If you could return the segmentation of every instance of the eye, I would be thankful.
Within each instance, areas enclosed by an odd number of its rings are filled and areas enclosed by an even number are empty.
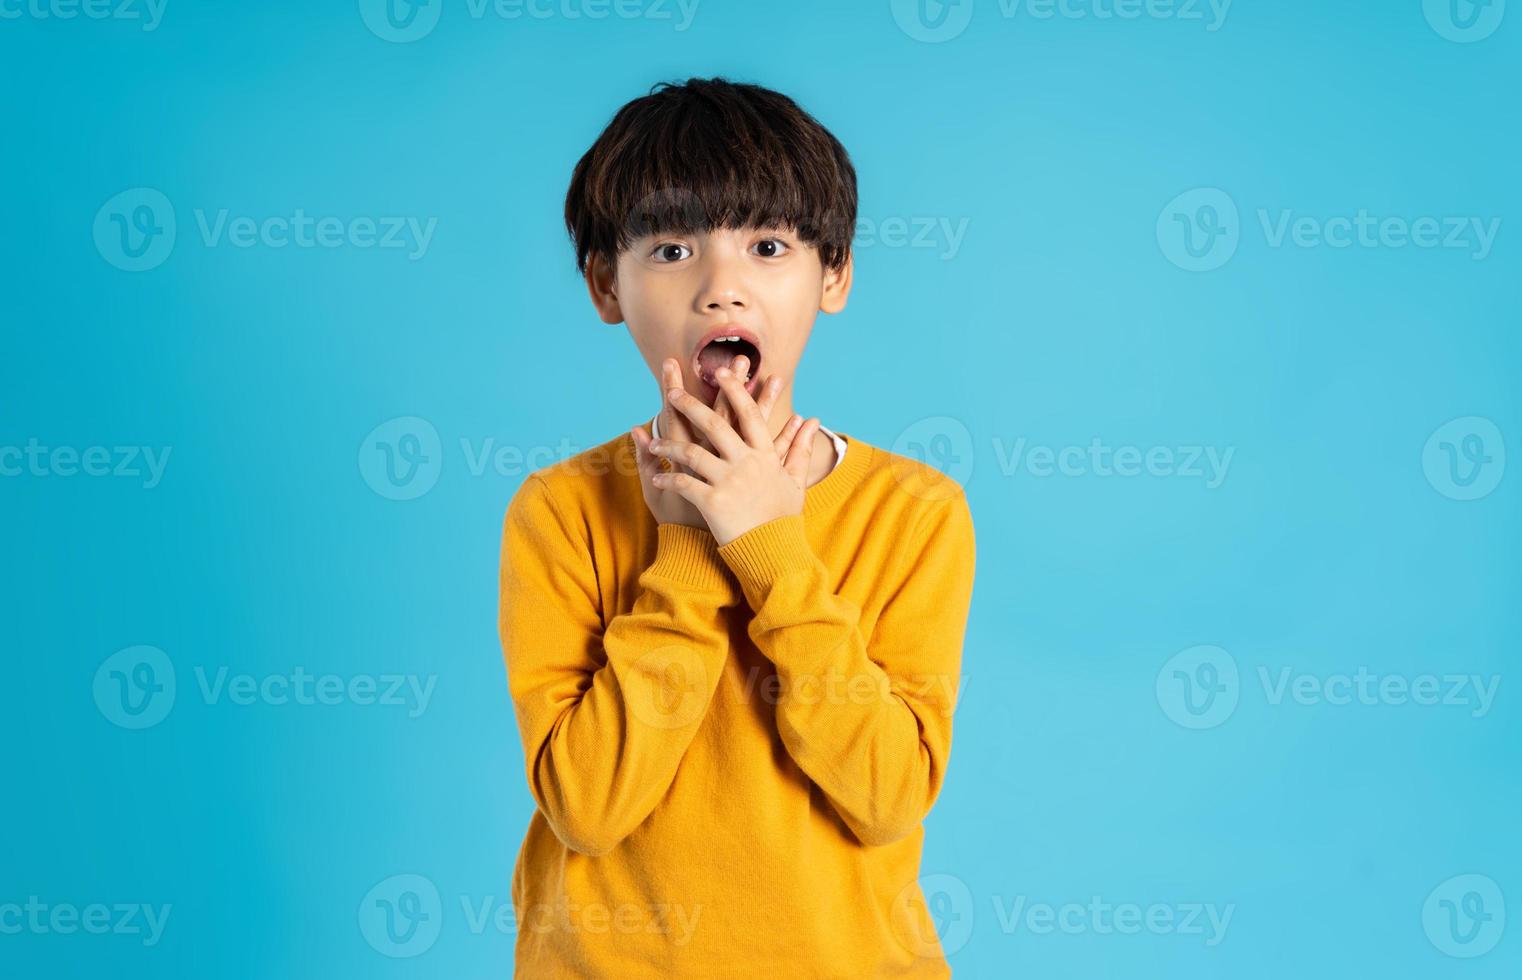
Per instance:
[[[672,250],[683,250],[690,251],[686,246],[672,242],[665,242],[656,246],[650,255],[659,263],[667,263],[679,261],[686,256],[679,254],[673,255]]]
[[[758,242],[755,247],[763,250],[760,254],[766,258],[779,257],[787,252],[791,247],[780,238],[766,238]]]

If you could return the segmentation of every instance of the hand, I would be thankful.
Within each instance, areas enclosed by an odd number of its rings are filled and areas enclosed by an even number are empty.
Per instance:
[[[650,437],[642,427],[635,427],[630,430],[636,446],[636,458],[644,501],[658,523],[676,523],[706,528],[707,524],[696,507],[674,492],[663,490],[652,482],[653,476],[660,472],[661,460],[649,452]],[[694,440],[685,417],[668,404],[663,393],[659,427],[666,437],[679,441]],[[782,389],[782,379],[772,374],[763,386],[758,406],[764,418],[768,420]],[[662,363],[662,390],[682,386],[682,375],[677,361],[668,357]],[[792,443],[791,436],[801,421],[795,416],[775,443],[779,459],[784,458]],[[731,415],[727,393],[721,392],[715,404],[716,413],[728,423]],[[735,363],[737,371],[745,372],[749,359],[740,354]],[[673,472],[692,473],[689,468],[672,463]],[[700,444],[708,448],[706,441],[698,438]]]
[[[781,377],[771,374],[763,384],[756,405],[760,408],[763,419],[769,420],[783,386]],[[714,412],[728,425],[733,428],[734,416],[727,393],[721,390],[715,401]],[[737,356],[733,363],[734,371],[743,383],[749,366],[748,356],[742,354]],[[711,452],[717,452],[700,431],[694,434],[692,441]],[[784,458],[790,443],[779,442],[779,459]]]
[[[648,509],[658,523],[673,523],[702,528],[708,527],[698,509],[680,495],[658,485],[654,479],[661,471],[662,460],[650,452],[651,436],[637,425],[630,430],[636,446],[636,461],[641,483],[642,494]],[[665,389],[682,386],[680,368],[674,359],[668,358],[662,361],[662,410],[660,414],[660,428],[668,436],[684,440],[690,438],[685,418],[673,408],[666,404]],[[673,472],[691,472],[673,463]]]
[[[768,421],[783,387],[781,378],[776,375],[770,375],[763,384],[757,405],[763,418]],[[794,414],[774,442],[779,460],[785,460],[798,434],[798,428],[804,420]],[[730,428],[734,427],[728,392],[721,390],[715,402],[714,411]],[[749,361],[746,355],[740,354],[732,362],[734,375],[740,380],[742,389],[749,393],[744,387]],[[704,437],[701,431],[694,435],[693,441],[710,452],[716,453],[715,449]],[[807,468],[799,480],[800,487],[806,487]],[[811,431],[809,438],[813,438]]]
[[[720,546],[773,519],[802,513],[807,476],[819,420],[800,421],[796,414],[775,439],[770,436],[758,405],[753,401],[737,374],[724,367],[717,372],[717,380],[739,420],[739,431],[679,385],[668,387],[667,399],[718,451],[719,455],[693,442],[677,438],[654,440],[646,451],[682,464],[681,471],[654,474],[650,480],[656,488],[676,493],[698,510]],[[743,373],[745,361],[736,358],[737,369]]]

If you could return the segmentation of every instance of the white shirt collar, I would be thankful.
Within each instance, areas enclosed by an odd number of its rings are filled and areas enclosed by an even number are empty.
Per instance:
[[[836,458],[831,473],[843,462],[847,447],[847,441],[821,423],[819,429],[831,439],[836,451]],[[659,413],[651,422],[652,437],[659,438],[658,424],[659,418]]]

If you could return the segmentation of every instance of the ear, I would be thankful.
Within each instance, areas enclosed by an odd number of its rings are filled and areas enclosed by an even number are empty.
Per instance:
[[[615,267],[603,257],[596,254],[588,256],[585,278],[590,298],[602,321],[608,324],[620,324],[624,319],[616,293]]]
[[[822,312],[834,314],[845,308],[852,281],[854,254],[848,250],[845,263],[839,270],[825,270],[820,308]]]

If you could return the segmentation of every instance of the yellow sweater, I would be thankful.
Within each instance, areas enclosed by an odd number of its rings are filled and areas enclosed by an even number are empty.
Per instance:
[[[632,437],[627,434],[529,475],[508,505],[502,550],[499,625],[531,792],[536,803],[510,889],[517,917],[516,976],[535,978],[813,978],[946,977],[950,974],[919,884],[923,823],[945,780],[975,559],[973,524],[961,486],[931,467],[852,439],[841,464],[806,492],[804,514],[772,520],[720,547],[707,529],[656,523],[641,498]]]

